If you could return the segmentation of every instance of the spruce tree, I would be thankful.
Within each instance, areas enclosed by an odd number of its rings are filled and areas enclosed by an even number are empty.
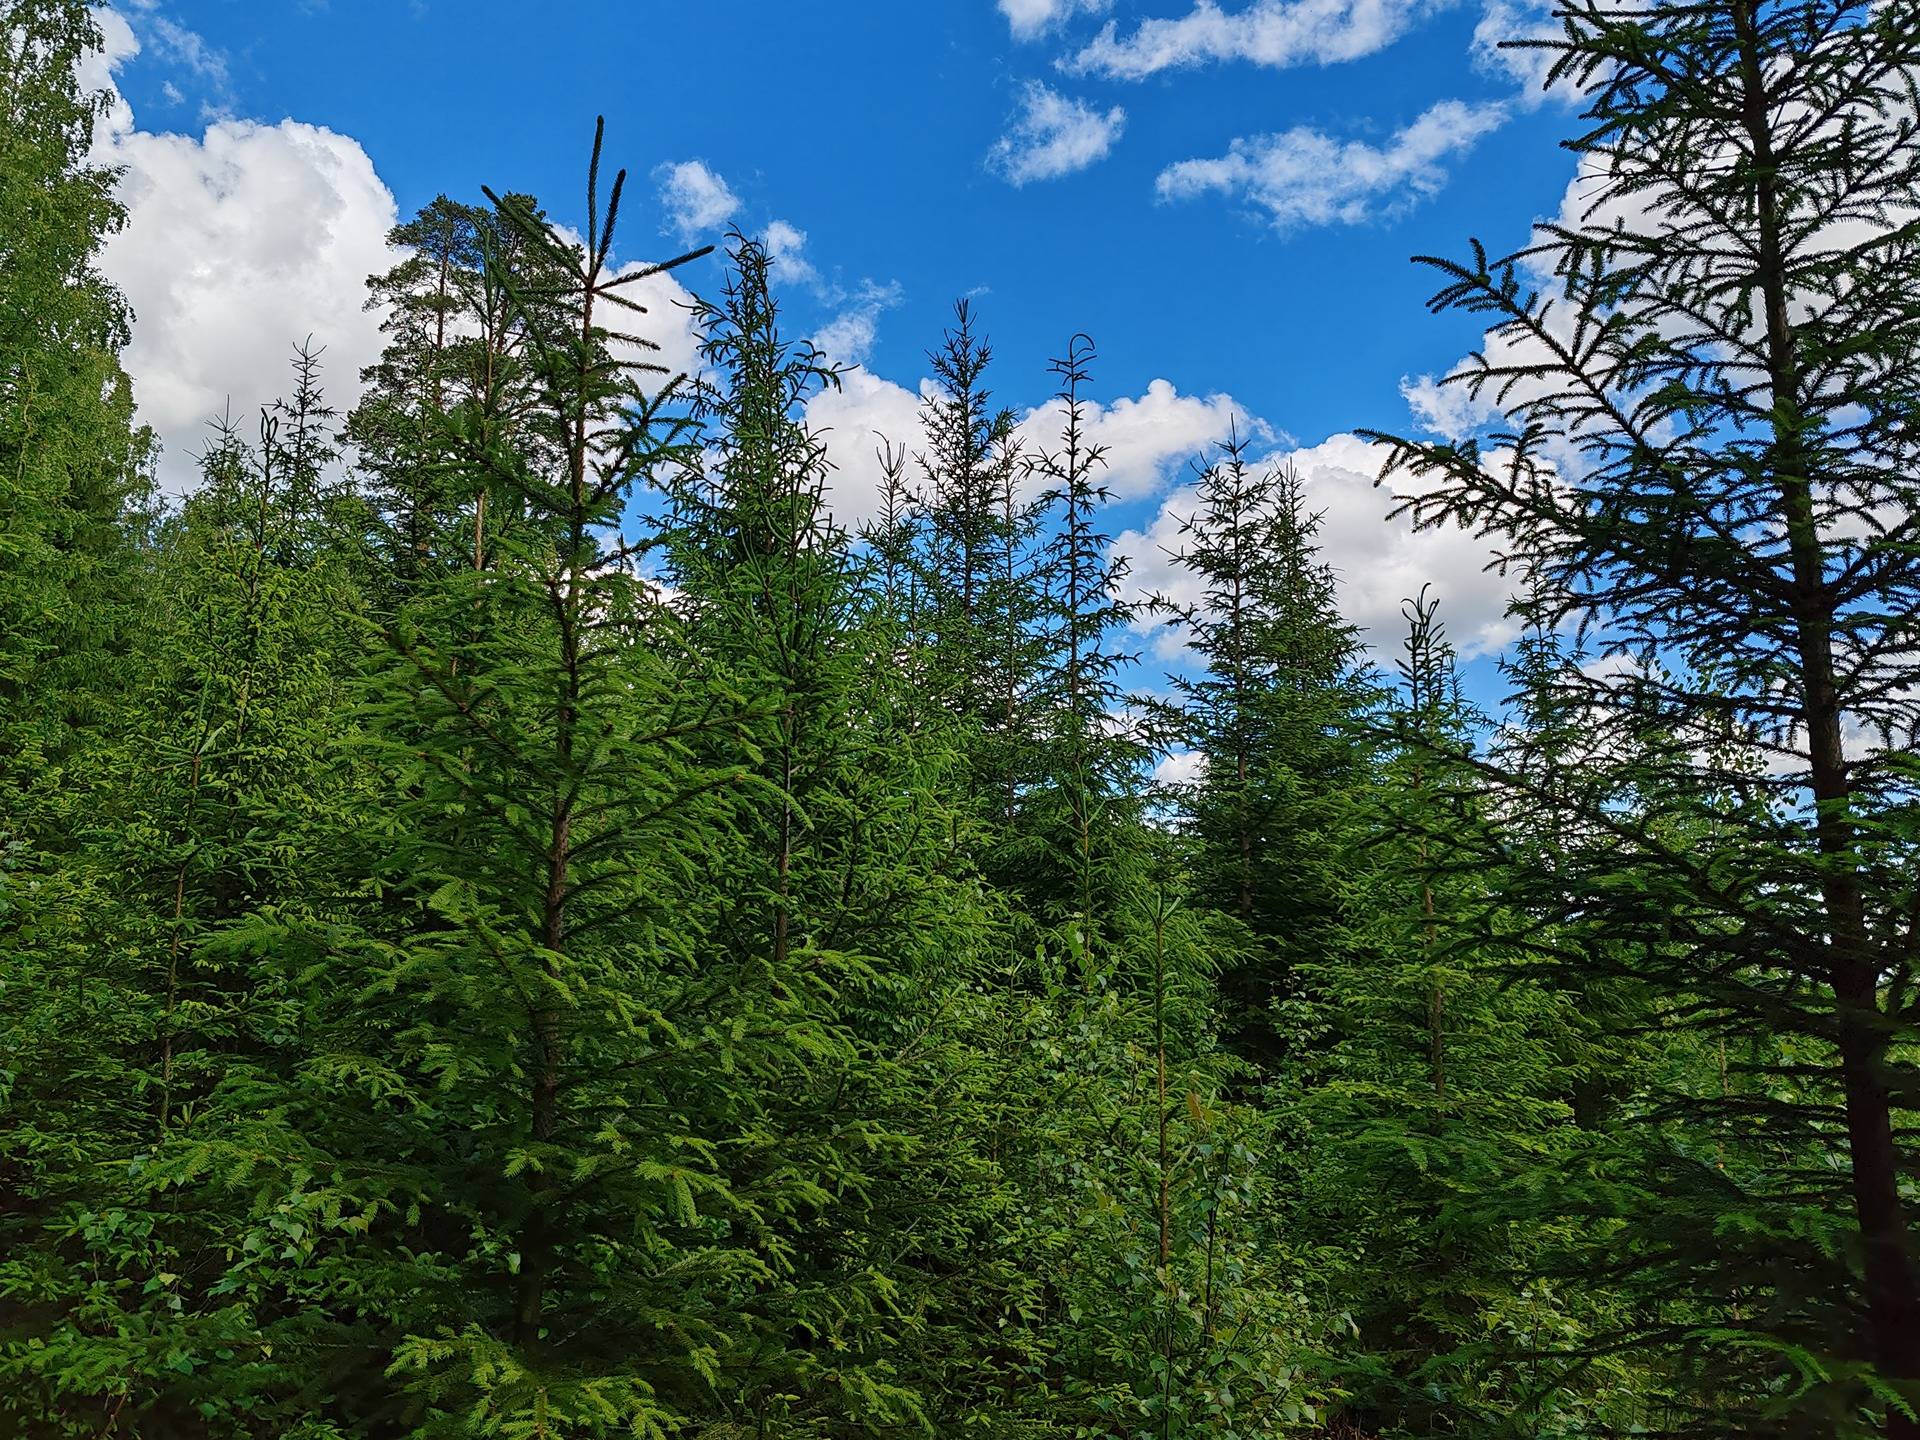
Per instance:
[[[1017,598],[1005,592],[1009,566],[1017,567],[1018,534],[1009,518],[1009,498],[1019,460],[1010,411],[993,409],[987,374],[994,352],[978,330],[970,302],[956,302],[954,323],[928,357],[937,387],[921,407],[928,448],[915,457],[922,476],[923,539],[921,624],[938,668],[929,678],[950,710],[984,732],[1005,719],[1006,684],[993,681],[1006,639],[998,622]],[[996,775],[982,758],[977,786],[983,797],[994,794]]]
[[[1514,870],[1511,904],[1559,923],[1541,963],[1603,967],[1658,994],[1668,1018],[1741,1056],[1740,1127],[1778,1143],[1777,1163],[1732,1176],[1706,1162],[1728,1107],[1678,1084],[1660,1098],[1675,1127],[1662,1183],[1690,1196],[1718,1195],[1712,1228],[1661,1221],[1702,1212],[1642,1194],[1615,1253],[1666,1284],[1675,1316],[1633,1337],[1694,1377],[1691,1423],[1707,1433],[1920,1433],[1920,1289],[1904,1175],[1911,1169],[1912,799],[1907,751],[1915,735],[1912,411],[1920,359],[1913,283],[1920,232],[1908,206],[1920,163],[1912,82],[1920,29],[1909,9],[1839,1],[1616,7],[1571,0],[1551,41],[1552,82],[1584,94],[1588,127],[1571,142],[1593,197],[1513,257],[1449,262],[1436,304],[1490,317],[1488,346],[1456,381],[1511,422],[1482,443],[1398,442],[1394,459],[1432,484],[1408,505],[1419,519],[1476,525],[1547,583],[1554,623],[1580,622],[1601,652],[1629,663],[1564,671],[1557,686],[1618,763],[1533,777],[1491,770],[1503,806],[1569,838],[1550,875]],[[1769,758],[1765,771],[1725,761],[1727,734]],[[1769,1239],[1721,1251],[1728,1232]]]
[[[630,272],[607,268],[625,177],[601,192],[596,136],[583,246],[569,245],[524,201],[496,201],[499,217],[566,288],[526,287],[496,251],[487,258],[522,334],[533,402],[511,435],[456,426],[446,456],[463,494],[502,493],[511,522],[490,533],[484,567],[445,566],[377,621],[364,701],[364,748],[388,803],[344,818],[322,847],[352,856],[357,894],[331,914],[259,914],[245,938],[259,965],[299,986],[293,1041],[311,1058],[277,1079],[244,1077],[222,1088],[233,1142],[252,1152],[247,1182],[310,1229],[298,1254],[272,1257],[264,1277],[288,1306],[289,1389],[334,1395],[328,1411],[344,1425],[420,1434],[570,1427],[581,1434],[664,1426],[705,1403],[731,1320],[717,1295],[759,1268],[757,1217],[792,1200],[776,1178],[754,1197],[731,1188],[714,1146],[733,1116],[710,1066],[751,1068],[760,1037],[667,1014],[684,980],[700,916],[677,914],[671,896],[728,828],[738,772],[703,768],[688,747],[707,728],[732,724],[740,705],[678,661],[673,622],[638,575],[619,527],[633,486],[679,462],[690,434],[672,379],[653,389],[612,353]],[[729,1212],[734,1242],[699,1242]]]
[[[1366,723],[1373,733],[1371,786],[1354,797],[1341,853],[1345,924],[1336,944],[1298,965],[1299,1001],[1288,1008],[1294,1048],[1273,1092],[1301,1152],[1289,1157],[1290,1191],[1281,1233],[1322,1287],[1330,1320],[1344,1314],[1352,1335],[1336,1339],[1323,1364],[1346,1392],[1340,1408],[1347,1423],[1380,1436],[1613,1433],[1657,1413],[1658,1378],[1605,1349],[1625,1315],[1613,1294],[1564,1281],[1565,1221],[1541,1215],[1532,1197],[1563,1170],[1625,1152],[1619,1135],[1580,1128],[1579,1093],[1596,1074],[1643,1056],[1597,1044],[1580,996],[1528,974],[1516,942],[1528,918],[1507,908],[1508,866],[1526,862],[1501,850],[1495,799],[1474,782],[1473,747],[1487,723],[1465,700],[1436,602],[1425,592],[1408,600],[1398,688]]]
[[[16,1097],[33,1132],[62,1137],[36,1188],[61,1202],[42,1230],[21,1232],[3,1284],[21,1310],[1,1361],[31,1434],[91,1433],[102,1412],[129,1426],[169,1427],[197,1419],[232,1428],[270,1402],[272,1367],[225,1366],[273,1324],[235,1264],[239,1232],[255,1221],[231,1184],[202,1184],[212,1171],[248,1167],[225,1097],[237,1090],[253,1095],[298,1059],[284,1047],[298,991],[243,938],[262,913],[313,917],[337,904],[341,877],[315,839],[366,795],[349,793],[353,773],[334,761],[353,732],[349,684],[357,638],[340,620],[358,607],[349,564],[322,523],[329,443],[314,354],[299,352],[293,397],[263,411],[254,443],[229,423],[217,430],[203,462],[203,484],[175,513],[156,516],[142,564],[125,575],[148,600],[108,736],[91,751],[90,816],[75,829],[74,873],[89,876],[96,903],[80,943],[47,948],[39,979],[61,1012],[37,1039],[28,1026],[10,1026],[13,1056],[38,1078]]]
[[[705,440],[667,480],[667,516],[658,549],[689,644],[688,662],[753,702],[737,726],[697,742],[705,764],[733,768],[753,785],[684,905],[709,918],[694,958],[701,994],[762,1026],[782,1014],[793,1050],[727,1082],[753,1129],[734,1142],[737,1166],[804,1181],[806,1199],[781,1217],[766,1279],[734,1301],[752,1327],[725,1364],[725,1413],[806,1433],[841,1423],[924,1423],[956,1356],[913,1345],[909,1306],[940,1312],[953,1303],[927,1249],[900,1233],[901,1215],[912,1209],[937,1233],[952,1224],[958,1200],[940,1181],[966,1162],[966,1141],[937,1118],[935,1092],[949,1065],[981,924],[938,824],[949,735],[905,726],[903,680],[887,663],[898,638],[893,616],[866,612],[857,560],[825,505],[830,469],[823,440],[805,424],[806,400],[838,379],[810,345],[783,337],[764,247],[736,233],[723,297],[698,307],[707,373],[695,388],[695,413]]]
[[[91,11],[81,3],[10,2],[0,7],[0,534],[0,752],[0,841],[20,864],[22,843],[45,844],[62,826],[34,820],[40,805],[54,803],[70,753],[101,710],[97,702],[130,617],[116,602],[113,576],[130,557],[130,503],[143,489],[152,437],[132,424],[132,395],[118,356],[128,337],[128,308],[96,268],[99,247],[124,221],[110,171],[90,161],[89,150],[105,97],[80,91],[77,67],[101,42]]]
[[[1318,517],[1308,509],[1302,481],[1291,465],[1254,462],[1236,430],[1196,478],[1194,511],[1181,522],[1181,548],[1170,558],[1204,587],[1197,603],[1155,602],[1159,613],[1183,627],[1198,672],[1172,676],[1178,702],[1173,726],[1205,759],[1205,769],[1180,800],[1194,843],[1195,898],[1238,920],[1247,938],[1246,952],[1222,974],[1228,1034],[1243,1056],[1267,1066],[1279,1060],[1283,1028],[1274,1008],[1295,991],[1293,971],[1342,943],[1345,901],[1338,865],[1356,792],[1366,783],[1366,757],[1355,728],[1372,699],[1356,633],[1337,613],[1334,576],[1318,552]]]
[[[1095,353],[1091,338],[1077,334],[1051,366],[1062,416],[1058,449],[1039,448],[1032,461],[1040,514],[1051,533],[1037,555],[1031,719],[1022,740],[1032,756],[1033,784],[1020,825],[1027,853],[1016,856],[1021,882],[1039,913],[1077,925],[1083,947],[1094,945],[1097,932],[1113,924],[1139,873],[1139,856],[1127,852],[1141,830],[1136,800],[1147,753],[1130,728],[1121,674],[1134,657],[1114,643],[1133,617],[1134,607],[1120,596],[1126,564],[1113,556],[1098,514],[1110,496],[1100,477],[1107,463],[1105,448],[1089,438],[1086,387]]]

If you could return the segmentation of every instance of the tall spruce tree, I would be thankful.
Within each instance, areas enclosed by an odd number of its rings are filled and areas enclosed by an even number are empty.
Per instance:
[[[243,935],[261,913],[311,917],[337,904],[340,876],[315,838],[365,794],[347,796],[353,773],[335,761],[349,737],[355,633],[340,620],[357,608],[350,567],[322,521],[330,446],[313,353],[300,352],[292,398],[262,411],[257,442],[224,425],[204,456],[202,485],[175,513],[157,517],[142,564],[126,575],[149,600],[108,734],[90,752],[96,782],[87,820],[76,828],[73,873],[90,876],[96,904],[82,942],[48,949],[41,978],[58,1017],[38,1044],[22,1026],[10,1029],[13,1056],[35,1078],[15,1097],[32,1132],[65,1137],[32,1187],[60,1202],[38,1233],[22,1231],[2,1285],[20,1308],[5,1336],[6,1391],[28,1434],[96,1433],[100,1424],[162,1429],[203,1421],[228,1434],[269,1403],[272,1383],[256,1366],[229,1363],[269,1325],[237,1259],[238,1232],[254,1219],[229,1185],[200,1183],[213,1168],[246,1166],[223,1097],[237,1088],[255,1093],[290,1061],[282,1041],[299,993],[284,974],[258,964]]]
[[[1394,459],[1432,484],[1408,505],[1421,521],[1459,520],[1492,535],[1547,583],[1555,623],[1580,622],[1598,647],[1631,663],[1563,670],[1554,686],[1616,759],[1542,776],[1488,768],[1503,807],[1566,839],[1552,871],[1511,870],[1508,903],[1555,929],[1532,947],[1541,964],[1604,968],[1659,995],[1664,1017],[1737,1056],[1738,1098],[1677,1083],[1661,1095],[1668,1155],[1603,1201],[1628,1213],[1612,1256],[1669,1297],[1663,1314],[1630,1337],[1691,1377],[1690,1409],[1664,1423],[1711,1433],[1920,1435],[1920,1290],[1911,1220],[1913,800],[1909,754],[1916,728],[1914,398],[1920,389],[1920,317],[1913,284],[1920,234],[1910,203],[1920,165],[1914,85],[1920,22],[1910,8],[1831,0],[1619,7],[1575,0],[1560,6],[1551,82],[1583,93],[1589,127],[1570,143],[1591,183],[1583,210],[1539,229],[1533,246],[1507,259],[1448,263],[1437,305],[1490,316],[1488,346],[1455,380],[1512,420],[1486,443],[1398,442]],[[1723,1116],[1771,1150],[1772,1164],[1716,1168]],[[1727,734],[1770,758],[1765,771],[1728,760]]]
[[[701,916],[674,906],[680,882],[730,830],[738,771],[704,766],[689,746],[709,728],[734,724],[740,705],[682,660],[672,621],[636,573],[619,527],[633,486],[679,462],[689,433],[671,380],[650,391],[614,351],[629,272],[607,268],[625,177],[601,192],[596,135],[583,246],[568,245],[523,201],[497,201],[500,219],[568,285],[525,289],[496,253],[487,257],[525,335],[533,403],[515,437],[456,427],[450,457],[464,493],[501,492],[515,521],[492,533],[483,567],[445,567],[378,624],[387,663],[374,665],[365,702],[367,750],[389,804],[351,817],[331,843],[354,857],[361,894],[339,914],[258,916],[249,941],[261,967],[304,977],[295,1041],[312,1058],[283,1077],[224,1087],[232,1139],[255,1154],[249,1181],[311,1225],[307,1246],[273,1277],[283,1295],[305,1297],[275,1349],[300,1358],[288,1386],[333,1395],[327,1410],[341,1425],[411,1434],[658,1429],[705,1405],[736,1316],[722,1296],[761,1268],[768,1212],[796,1202],[787,1176],[736,1189],[717,1148],[741,1119],[712,1067],[751,1069],[770,1040],[681,1004]],[[732,1241],[699,1241],[728,1212]],[[750,993],[772,1013],[782,1002],[763,986]]]
[[[1466,703],[1435,599],[1425,592],[1408,600],[1398,688],[1367,722],[1375,734],[1370,787],[1353,797],[1341,852],[1343,929],[1321,955],[1301,958],[1291,1051],[1273,1094],[1300,1146],[1280,1233],[1325,1287],[1325,1304],[1353,1327],[1324,1362],[1346,1391],[1341,1414],[1364,1433],[1388,1436],[1606,1433],[1644,1418],[1647,1386],[1635,1368],[1586,1351],[1619,1317],[1590,1292],[1563,1293],[1553,1282],[1559,1232],[1514,1195],[1582,1157],[1589,1146],[1574,1128],[1569,1091],[1610,1056],[1595,1054],[1574,997],[1526,976],[1503,938],[1515,921],[1501,910],[1507,879],[1479,838],[1489,829],[1488,801],[1463,758],[1486,722]],[[1465,920],[1485,915],[1491,934]]]
[[[1148,752],[1130,727],[1121,675],[1134,657],[1115,643],[1135,612],[1120,592],[1127,568],[1113,553],[1099,516],[1110,495],[1101,477],[1107,463],[1105,447],[1090,438],[1087,386],[1095,353],[1091,338],[1077,334],[1050,366],[1062,424],[1057,448],[1039,448],[1030,462],[1038,486],[1037,513],[1051,532],[1037,555],[1032,631],[1030,720],[1019,740],[1030,753],[1031,793],[1025,797],[1016,852],[1021,884],[1039,914],[1076,925],[1084,948],[1117,921],[1140,875],[1141,818],[1136,804]]]
[[[1195,843],[1193,863],[1196,898],[1238,920],[1248,948],[1222,975],[1228,1035],[1243,1055],[1265,1066],[1277,1061],[1283,1041],[1275,1009],[1294,989],[1292,971],[1342,943],[1344,897],[1338,865],[1355,793],[1366,782],[1366,757],[1353,729],[1372,697],[1355,630],[1337,614],[1334,576],[1318,552],[1318,517],[1309,510],[1300,476],[1290,465],[1253,462],[1236,430],[1197,476],[1194,511],[1181,524],[1181,547],[1170,559],[1199,583],[1202,597],[1192,604],[1157,601],[1159,613],[1182,626],[1199,670],[1171,677],[1179,701],[1175,727],[1205,760],[1205,768],[1181,800]]]
[[[123,222],[110,171],[89,158],[105,97],[81,89],[82,63],[100,47],[100,31],[85,4],[31,0],[0,5],[0,954],[0,1341],[0,1417],[16,1432],[68,1424],[56,1398],[75,1391],[100,1404],[88,1417],[96,1431],[114,1386],[61,1339],[84,1329],[90,1301],[113,1314],[124,1262],[137,1267],[140,1240],[87,1217],[111,1212],[119,1191],[109,1167],[152,1116],[127,1066],[150,1057],[154,1018],[121,932],[122,877],[88,853],[113,792],[111,760],[123,735],[123,688],[137,668],[138,626],[149,592],[137,548],[151,521],[143,496],[150,438],[133,426],[131,390],[118,358],[128,334],[127,306],[96,268],[100,243]],[[87,1263],[104,1254],[109,1280]]]
[[[954,322],[928,357],[936,387],[921,408],[927,446],[916,458],[922,481],[923,539],[920,622],[938,667],[929,677],[948,708],[984,733],[1005,722],[1007,677],[994,675],[1008,638],[1001,620],[1017,611],[1017,596],[1006,591],[1009,572],[1021,584],[1016,553],[1020,537],[1008,507],[1020,455],[1012,441],[1012,412],[994,409],[986,377],[994,352],[978,330],[972,305],[964,299],[956,303]],[[982,804],[995,793],[997,777],[985,756],[976,761]]]
[[[150,437],[132,425],[132,396],[118,356],[128,337],[128,309],[95,265],[100,244],[124,222],[110,172],[88,156],[104,97],[80,90],[80,63],[100,46],[98,26],[84,3],[10,2],[0,7],[0,534],[0,816],[0,844],[22,864],[21,843],[45,844],[53,835],[32,817],[42,804],[56,803],[77,735],[100,716],[99,697],[131,611],[117,602],[114,568],[127,560],[134,534],[128,502],[141,491]]]
[[[945,781],[959,779],[958,723],[915,724],[909,677],[893,671],[898,617],[869,610],[851,545],[826,508],[830,469],[823,440],[805,424],[806,401],[836,379],[811,346],[783,338],[764,246],[735,234],[724,296],[699,308],[708,372],[695,391],[705,442],[670,479],[660,551],[696,663],[754,702],[739,728],[707,737],[699,749],[757,782],[723,849],[685,903],[712,916],[696,959],[703,987],[736,1004],[738,990],[791,995],[792,1058],[729,1082],[757,1119],[737,1162],[805,1180],[813,1201],[789,1216],[766,1282],[738,1299],[755,1330],[728,1360],[726,1414],[801,1435],[846,1424],[932,1423],[978,1385],[964,1376],[973,1349],[952,1339],[953,1318],[997,1296],[1003,1277],[953,1274],[941,1238],[982,1219],[977,1135],[951,1123],[956,1096],[941,1091],[969,1056],[976,964],[990,933],[969,874],[947,844]]]

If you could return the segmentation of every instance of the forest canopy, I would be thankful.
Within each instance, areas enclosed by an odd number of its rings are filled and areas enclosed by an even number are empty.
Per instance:
[[[880,438],[876,518],[843,525],[810,403],[845,373],[783,324],[777,254],[737,229],[643,268],[613,258],[636,227],[617,135],[595,130],[577,196],[440,195],[392,232],[399,263],[365,281],[386,346],[336,410],[323,347],[290,335],[285,393],[210,430],[189,492],[166,494],[123,361],[133,317],[97,261],[124,212],[92,144],[106,102],[81,79],[102,35],[80,0],[0,2],[0,1433],[207,1440],[601,1437],[1299,1438],[1920,1437],[1920,794],[1920,9],[1902,0],[1560,0],[1552,33],[1521,40],[1579,112],[1565,140],[1590,184],[1585,214],[1538,224],[1521,249],[1425,258],[1441,309],[1485,325],[1483,348],[1450,380],[1488,423],[1451,441],[1382,434],[1381,508],[1486,537],[1517,590],[1499,705],[1471,696],[1430,592],[1406,596],[1401,648],[1383,660],[1347,616],[1310,486],[1242,429],[1197,456],[1169,594],[1129,599],[1089,389],[1102,362],[1089,333],[1010,362],[990,344],[991,301],[960,300],[930,348],[918,446]],[[640,282],[713,250],[726,278],[693,306],[699,363],[670,368]],[[1058,432],[1038,442],[996,396],[1011,368],[1046,376]]]

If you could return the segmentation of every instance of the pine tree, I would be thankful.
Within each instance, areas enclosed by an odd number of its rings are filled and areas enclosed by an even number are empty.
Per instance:
[[[442,195],[387,235],[389,245],[407,252],[405,259],[384,275],[369,278],[368,307],[384,311],[383,327],[389,338],[381,359],[362,373],[369,390],[351,417],[349,431],[381,532],[375,546],[384,570],[404,585],[434,565],[454,523],[452,513],[465,497],[437,494],[447,479],[444,418],[466,388],[457,350],[475,318],[471,301],[480,288],[484,263],[482,233],[494,219],[482,208],[458,204]],[[502,342],[490,335],[481,342],[489,356],[500,352]]]
[[[548,248],[529,242],[511,214],[540,215],[531,197],[509,193],[494,207],[462,204],[441,196],[389,233],[388,243],[407,255],[396,267],[368,280],[368,307],[381,310],[388,341],[379,361],[362,371],[366,391],[346,425],[369,510],[367,536],[375,575],[385,588],[404,595],[424,577],[449,568],[485,568],[492,535],[514,522],[512,488],[465,490],[474,480],[465,459],[495,449],[552,466],[560,461],[535,422],[541,401],[534,346],[564,343],[566,276]]]

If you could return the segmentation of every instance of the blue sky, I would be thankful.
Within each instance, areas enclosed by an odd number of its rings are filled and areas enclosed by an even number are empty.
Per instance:
[[[1489,56],[1487,39],[1538,22],[1511,0],[943,0],[939,3],[661,5],[239,0],[129,0],[111,78],[126,103],[111,158],[129,168],[132,221],[108,257],[139,312],[133,370],[167,440],[222,388],[243,411],[263,365],[218,359],[296,338],[270,332],[315,327],[349,364],[370,342],[345,273],[372,254],[383,205],[403,218],[440,192],[477,199],[480,184],[536,192],[560,220],[575,220],[594,114],[607,115],[609,160],[631,170],[622,256],[667,254],[681,231],[715,239],[723,222],[785,242],[791,323],[838,340],[865,387],[830,418],[851,437],[903,413],[956,295],[972,294],[996,349],[996,392],[1019,410],[1046,399],[1046,361],[1078,329],[1098,340],[1095,392],[1127,419],[1112,432],[1130,478],[1111,516],[1147,570],[1180,496],[1185,457],[1228,412],[1265,424],[1264,443],[1344,474],[1367,469],[1358,443],[1326,446],[1355,428],[1415,425],[1402,384],[1450,369],[1475,341],[1471,323],[1424,312],[1433,279],[1408,261],[1415,252],[1462,253],[1469,235],[1509,248],[1561,204],[1573,163],[1557,142],[1578,122]],[[1498,646],[1497,598],[1463,542],[1422,546],[1380,524],[1381,494],[1345,480],[1325,485],[1333,556],[1376,629],[1391,589],[1426,577],[1456,591],[1456,631],[1472,650]],[[184,289],[182,265],[266,269],[243,294]],[[321,230],[276,260],[265,234],[304,215]],[[681,272],[694,290],[718,282],[715,260]],[[1372,576],[1375,540],[1395,555],[1390,575]]]

